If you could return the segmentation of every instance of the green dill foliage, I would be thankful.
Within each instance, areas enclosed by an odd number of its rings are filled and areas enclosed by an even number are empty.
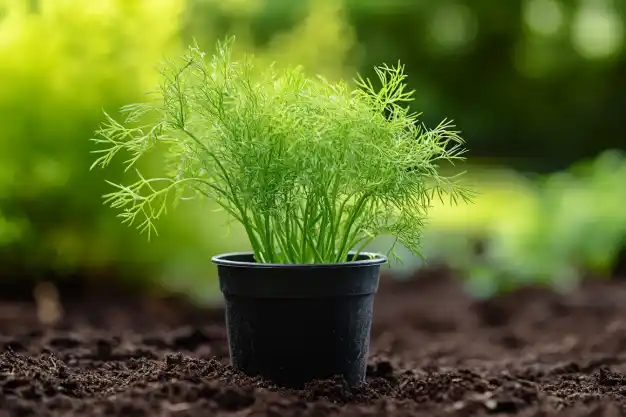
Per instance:
[[[332,83],[321,77],[308,78],[299,66],[280,70],[274,66],[258,69],[252,56],[237,61],[233,59],[230,41],[218,43],[214,56],[207,56],[194,44],[181,59],[165,62],[162,68],[162,84],[150,101],[122,107],[124,119],[121,123],[108,115],[93,141],[104,146],[93,166],[107,166],[115,155],[123,151],[128,152],[127,167],[132,168],[143,154],[163,147],[167,169],[161,178],[146,178],[137,171],[137,181],[128,185],[111,184],[117,189],[105,196],[106,203],[121,210],[123,222],[136,225],[149,234],[155,232],[155,221],[177,200],[196,197],[208,197],[216,202],[245,229],[257,261],[263,263],[333,263],[349,261],[349,251],[361,252],[376,236],[390,234],[416,254],[420,255],[420,237],[433,199],[448,196],[452,202],[471,201],[471,192],[456,182],[456,176],[445,177],[439,173],[439,162],[463,159],[463,140],[447,120],[428,130],[404,104],[412,99],[413,91],[407,91],[402,65],[376,67],[381,87],[376,89],[370,80],[358,77],[355,88],[344,82]]]

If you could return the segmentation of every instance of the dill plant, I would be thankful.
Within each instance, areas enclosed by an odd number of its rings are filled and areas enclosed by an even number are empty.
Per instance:
[[[217,43],[216,53],[209,57],[194,44],[179,60],[166,60],[161,67],[162,83],[151,100],[122,107],[123,121],[118,121],[108,115],[92,140],[103,146],[93,166],[105,167],[120,151],[130,152],[125,166],[131,169],[144,154],[160,147],[164,150],[166,172],[162,177],[146,178],[137,170],[137,181],[128,185],[112,184],[116,190],[104,196],[107,204],[121,210],[122,221],[150,234],[156,232],[155,221],[166,212],[169,205],[186,198],[207,197],[213,200],[245,229],[257,262],[295,264],[349,262],[351,252],[358,254],[377,236],[389,234],[420,256],[420,238],[432,199],[448,196],[452,202],[471,201],[471,192],[457,183],[456,176],[446,177],[439,173],[439,162],[463,159],[464,141],[448,120],[428,130],[404,104],[412,100],[413,91],[407,91],[403,66],[381,66],[375,69],[381,85],[377,90],[371,81],[358,76],[353,87],[344,82],[332,83],[322,77],[308,78],[300,67],[278,69],[274,66],[258,68],[252,55],[237,61],[232,58],[232,40]]]

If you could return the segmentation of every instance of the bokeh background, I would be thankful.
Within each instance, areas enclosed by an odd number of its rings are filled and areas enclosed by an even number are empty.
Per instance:
[[[607,277],[615,275],[626,243],[626,161],[621,151],[626,146],[626,2],[617,0],[225,0],[0,0],[0,275],[3,280],[107,280],[183,293],[200,302],[216,298],[215,271],[209,259],[216,253],[249,248],[241,229],[226,227],[226,218],[208,202],[183,204],[159,222],[160,236],[152,241],[120,223],[115,211],[103,205],[101,195],[110,190],[104,180],[123,181],[122,166],[90,171],[93,146],[89,140],[103,118],[103,110],[113,113],[123,104],[137,101],[159,81],[155,67],[163,57],[180,55],[194,38],[209,54],[218,39],[235,34],[237,48],[281,64],[303,64],[309,73],[350,80],[358,73],[371,77],[373,65],[403,61],[416,97],[413,107],[431,127],[446,117],[454,120],[468,142],[467,180],[481,193],[472,206],[435,206],[423,245],[429,264],[444,263],[457,269],[473,294],[481,298],[528,283],[541,283],[565,290],[586,276]],[[391,267],[397,277],[407,276],[425,263],[404,253],[406,262]],[[385,250],[383,238],[371,248]]]

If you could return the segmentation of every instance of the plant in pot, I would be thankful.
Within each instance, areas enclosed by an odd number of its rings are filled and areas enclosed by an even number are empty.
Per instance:
[[[212,199],[245,229],[252,251],[214,256],[224,300],[230,353],[233,366],[250,375],[259,375],[282,385],[296,387],[314,379],[341,375],[351,387],[364,382],[372,316],[373,297],[378,287],[380,268],[394,252],[392,247],[387,255],[365,252],[367,245],[378,236],[389,235],[419,255],[422,230],[433,198],[449,196],[453,202],[472,199],[470,191],[439,172],[439,162],[462,159],[464,142],[448,121],[428,130],[403,104],[413,98],[407,89],[402,65],[376,67],[380,88],[359,76],[353,88],[345,82],[331,83],[322,77],[308,78],[299,66],[282,69],[273,66],[258,68],[252,55],[235,61],[231,41],[217,43],[216,53],[209,57],[194,44],[180,60],[166,61],[162,67],[162,83],[152,100],[122,107],[124,118],[120,123],[108,115],[93,141],[104,146],[93,166],[107,166],[120,151],[130,152],[129,169],[147,152],[163,147],[166,171],[162,177],[146,178],[137,171],[138,180],[130,185],[120,185],[104,199],[113,207],[121,209],[122,220],[150,234],[155,231],[155,220],[165,213],[169,204],[185,198],[202,197]]]

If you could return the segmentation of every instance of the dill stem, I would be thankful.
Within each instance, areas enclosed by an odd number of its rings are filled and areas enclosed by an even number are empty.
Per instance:
[[[284,259],[290,263],[295,263],[294,251],[292,247],[293,243],[289,235],[284,227],[284,223],[280,221],[276,221],[274,224],[274,229],[276,236],[278,240],[281,251],[280,257]]]
[[[326,254],[327,259],[332,259],[334,255],[334,245],[337,234],[336,236],[337,225],[340,220],[341,214],[341,209],[340,207],[338,217],[335,212],[337,204],[339,200],[339,183],[336,179],[336,174],[332,178],[330,182],[334,184],[334,185],[328,189],[332,189],[330,196],[324,194],[324,205],[326,213],[328,217],[326,222],[322,223],[322,227],[326,228],[326,223],[329,226],[326,234],[321,233],[320,240],[322,247],[321,252]],[[345,201],[339,206],[344,208]],[[334,183],[333,183],[332,179],[335,179]]]
[[[374,238],[371,236],[367,237],[362,238],[363,241],[360,246],[358,246],[352,258],[353,262],[357,258],[360,253],[372,242]],[[358,243],[358,241],[356,241],[353,246],[356,246]]]
[[[303,217],[303,229],[302,233],[306,238],[301,240],[301,249],[300,253],[302,259],[307,259],[307,244],[310,240],[310,230],[309,226],[310,216],[311,196],[307,195],[305,198],[305,207]]]
[[[255,226],[255,229],[257,233],[260,246],[263,250],[264,254],[264,262],[272,262],[274,255],[268,251],[269,247],[267,234],[265,232],[265,228],[263,218],[258,212],[251,210],[252,214],[251,216],[250,223]]]
[[[244,228],[249,239],[256,259],[261,262],[267,262],[263,254],[264,253],[262,245],[260,243],[254,227],[249,221],[244,212],[241,216],[242,220],[241,223]]]
[[[317,230],[317,249],[319,253],[323,254],[324,257],[327,258],[326,249],[325,243],[326,239],[327,226],[329,222],[327,210],[324,210],[324,214],[321,218],[319,224],[319,230]]]
[[[292,233],[293,235],[292,225],[290,219],[291,215],[289,209],[290,208],[286,208],[285,218],[283,219],[278,216],[275,219],[274,226],[277,232],[277,238],[281,243],[281,251],[290,259],[295,259],[293,256],[292,249],[282,240],[284,239],[287,241],[293,241]]]
[[[346,251],[346,246],[348,242],[349,235],[354,223],[362,211],[369,196],[367,193],[361,196],[357,202],[356,206],[350,211],[350,215],[346,224],[343,231],[343,237],[340,246],[339,246],[337,262],[341,262],[343,258]]]

